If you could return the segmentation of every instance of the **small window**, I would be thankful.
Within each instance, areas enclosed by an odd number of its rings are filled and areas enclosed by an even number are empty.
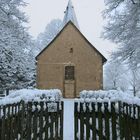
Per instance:
[[[70,48],[70,53],[73,53],[73,48]]]
[[[65,69],[65,80],[74,80],[74,66],[66,66]]]

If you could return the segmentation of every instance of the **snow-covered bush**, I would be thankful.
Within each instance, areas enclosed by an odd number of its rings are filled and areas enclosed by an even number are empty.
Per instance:
[[[140,105],[140,98],[138,97],[136,97],[131,94],[124,92],[116,90],[111,90],[105,91],[101,90],[97,91],[89,91],[83,90],[85,91],[80,92],[80,101],[85,102],[115,102],[119,101],[130,104],[135,104]]]
[[[31,89],[24,89],[20,90],[14,91],[12,93],[1,100],[0,101],[0,105],[4,105],[9,104],[17,103],[21,101],[27,102],[32,101],[38,101],[36,102],[45,101],[49,101],[53,102],[60,101],[62,96],[62,94],[60,90],[56,89],[45,90]]]

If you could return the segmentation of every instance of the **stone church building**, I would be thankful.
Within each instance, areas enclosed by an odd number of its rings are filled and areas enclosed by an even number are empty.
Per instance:
[[[80,31],[79,27],[71,0],[69,0],[68,5],[66,9],[64,18],[63,23],[63,28],[51,42],[51,43],[44,48],[37,56],[36,58],[37,62],[37,88],[42,89],[59,89],[63,92],[63,97],[68,98],[72,98],[77,97],[79,96],[79,92],[83,90],[97,90],[102,89],[103,85],[103,64],[107,61],[105,57],[90,43]]]

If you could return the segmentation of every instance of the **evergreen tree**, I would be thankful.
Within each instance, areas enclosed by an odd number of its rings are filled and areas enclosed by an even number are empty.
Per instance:
[[[21,6],[26,6],[26,3],[22,0],[0,0],[0,88],[19,88],[26,87],[28,82],[32,79],[30,74],[31,68],[30,64],[34,61],[30,62],[29,63],[30,56],[28,56],[28,55],[30,48],[31,42],[29,34],[28,35],[27,30],[23,25],[23,23],[27,22],[27,18],[26,18],[24,13],[19,10]]]

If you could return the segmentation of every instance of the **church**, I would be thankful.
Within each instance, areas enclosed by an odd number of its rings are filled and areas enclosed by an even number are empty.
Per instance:
[[[98,90],[103,88],[103,64],[107,61],[105,57],[92,45],[80,31],[80,30],[74,9],[71,0],[69,0],[68,5],[66,9],[63,21],[63,27],[62,29],[50,43],[50,44],[45,47],[36,57],[37,65],[37,88],[42,89],[60,89],[62,93],[64,98],[74,98],[79,96],[80,91],[85,90]]]

